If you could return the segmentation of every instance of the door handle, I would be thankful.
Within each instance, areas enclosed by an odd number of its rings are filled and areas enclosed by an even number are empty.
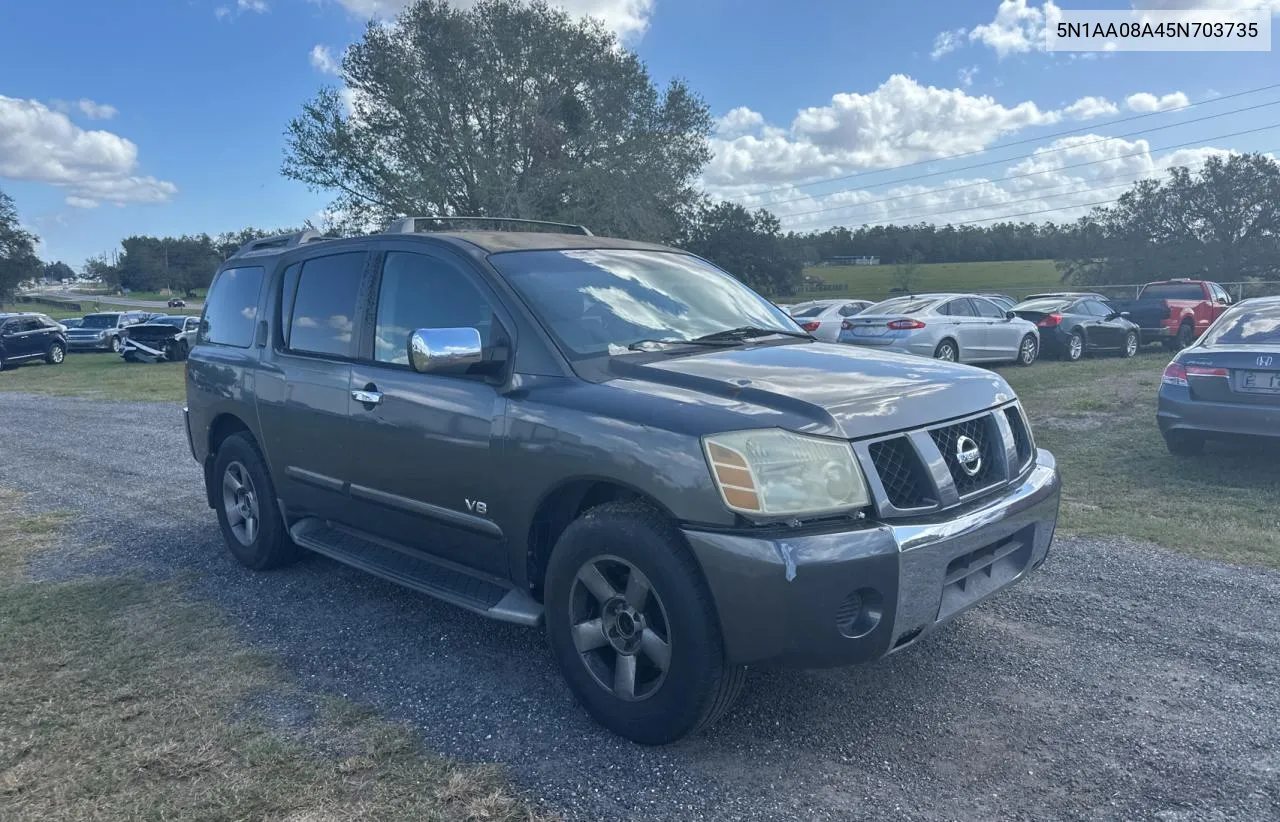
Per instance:
[[[355,400],[366,405],[376,405],[380,403],[383,397],[383,393],[372,390],[358,389],[351,391],[351,397]]]

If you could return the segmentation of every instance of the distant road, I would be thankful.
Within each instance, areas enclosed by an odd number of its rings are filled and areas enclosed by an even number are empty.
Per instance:
[[[73,292],[55,291],[57,292],[31,292],[28,296],[58,301],[75,302],[85,305],[99,302],[114,306],[120,306],[163,309],[168,307],[165,300],[141,300],[109,295],[81,294]],[[189,309],[198,309],[203,307],[202,301],[188,300],[185,307]]]

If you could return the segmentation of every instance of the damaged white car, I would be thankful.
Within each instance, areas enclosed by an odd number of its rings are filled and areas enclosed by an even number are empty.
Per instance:
[[[195,342],[200,321],[199,317],[169,316],[150,317],[145,323],[130,326],[121,338],[121,355],[127,362],[156,362],[185,360],[190,349]]]

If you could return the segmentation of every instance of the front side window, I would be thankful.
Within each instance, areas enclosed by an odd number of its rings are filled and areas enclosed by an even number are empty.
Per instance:
[[[1203,346],[1226,345],[1280,345],[1280,302],[1272,302],[1260,305],[1240,304],[1226,312],[1206,333],[1203,339]]]
[[[695,257],[683,253],[613,249],[508,252],[491,255],[490,261],[505,277],[569,356],[580,357],[627,353],[628,346],[646,339],[690,340],[710,334],[749,327],[789,334],[799,333],[794,322],[781,309],[723,271]]]
[[[367,254],[362,251],[309,259],[302,266],[292,307],[286,344],[291,351],[348,358],[355,355],[354,328],[359,294]]]
[[[259,266],[224,269],[216,278],[205,301],[205,308],[199,341],[247,349],[252,344],[258,317],[258,303],[265,270]]]
[[[435,257],[405,252],[391,252],[386,255],[379,291],[375,336],[374,358],[379,362],[408,365],[408,339],[413,331],[423,328],[476,328],[483,343],[489,344],[494,312],[489,302],[463,271]]]

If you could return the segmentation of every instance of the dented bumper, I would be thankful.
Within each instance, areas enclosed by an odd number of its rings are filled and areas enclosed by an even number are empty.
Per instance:
[[[165,344],[152,341],[145,342],[127,338],[122,340],[120,353],[123,358],[127,359],[142,360],[148,362],[159,362],[166,361],[168,357]]]
[[[719,617],[729,660],[734,663],[770,663],[800,667],[832,667],[871,660],[899,650],[1024,577],[1045,560],[1057,521],[1060,490],[1054,457],[1042,449],[1036,465],[1023,482],[979,503],[930,517],[815,533],[758,535],[686,529],[684,533],[707,578]]]

